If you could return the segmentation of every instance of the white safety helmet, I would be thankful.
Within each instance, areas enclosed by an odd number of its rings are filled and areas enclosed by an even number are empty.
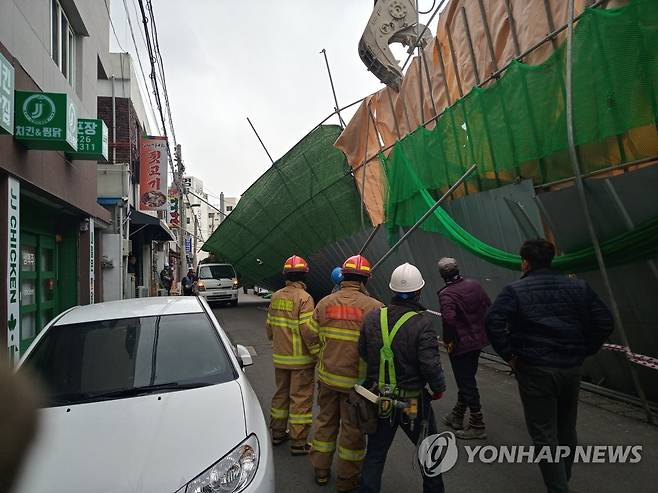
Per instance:
[[[398,293],[412,293],[418,291],[425,286],[425,282],[419,270],[413,264],[406,263],[397,267],[392,273],[389,286],[392,291]]]

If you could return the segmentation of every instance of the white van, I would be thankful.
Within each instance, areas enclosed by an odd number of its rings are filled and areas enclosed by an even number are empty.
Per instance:
[[[197,285],[198,289],[198,295],[205,298],[209,303],[216,302],[227,302],[236,307],[238,303],[238,288],[239,282],[234,268],[231,264],[219,263],[208,263],[199,265],[197,269],[197,273],[198,281]]]

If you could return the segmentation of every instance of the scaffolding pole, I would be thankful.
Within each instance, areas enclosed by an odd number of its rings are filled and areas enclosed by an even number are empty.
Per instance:
[[[567,136],[569,143],[569,154],[575,181],[576,188],[582,210],[599,269],[609,300],[615,324],[618,330],[622,343],[628,351],[632,351],[624,326],[619,307],[609,277],[587,200],[585,189],[575,142],[573,96],[573,46],[574,16],[574,0],[568,0],[568,17],[565,90],[566,94]],[[648,423],[653,424],[653,417],[643,388],[640,381],[639,376],[632,362],[626,357],[628,368],[638,396],[642,402]]]
[[[383,263],[390,255],[394,253],[401,244],[405,242],[408,237],[415,232],[418,228],[450,195],[458,187],[474,172],[477,166],[474,163],[435,203],[431,208],[427,210],[419,220],[375,263],[371,270],[373,271]]]

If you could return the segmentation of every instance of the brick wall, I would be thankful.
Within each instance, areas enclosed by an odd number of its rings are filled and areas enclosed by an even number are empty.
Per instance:
[[[117,122],[116,131],[116,144],[113,140],[113,124],[112,97],[98,97],[97,109],[98,117],[104,121],[108,127],[109,139],[109,162],[113,163],[113,150],[116,149],[116,163],[130,163],[133,179],[138,178],[135,174],[138,170],[139,158],[139,138],[143,133],[143,128],[138,118],[131,100],[128,98],[115,98],[115,110]]]

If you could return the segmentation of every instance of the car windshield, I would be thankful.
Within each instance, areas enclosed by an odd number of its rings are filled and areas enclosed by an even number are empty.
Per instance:
[[[202,313],[96,321],[50,327],[22,367],[39,378],[45,389],[48,407],[135,396],[152,392],[177,390],[226,382],[236,378],[235,370],[215,329],[206,315]]]
[[[235,273],[233,267],[230,265],[208,265],[199,267],[199,279],[231,279],[235,277]]]

